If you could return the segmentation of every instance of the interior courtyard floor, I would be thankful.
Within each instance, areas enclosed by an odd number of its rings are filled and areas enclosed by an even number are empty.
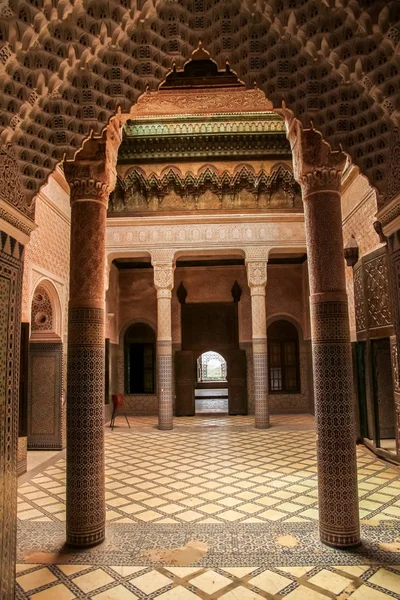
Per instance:
[[[131,430],[123,417],[118,417],[115,430],[106,427],[106,475],[107,537],[103,544],[80,551],[65,549],[65,453],[59,452],[20,478],[18,497],[17,599],[68,600],[75,598],[93,598],[97,600],[130,600],[147,598],[161,600],[257,600],[261,599],[318,600],[329,598],[375,600],[400,597],[400,469],[378,458],[363,446],[357,447],[362,545],[356,550],[338,550],[322,545],[318,540],[317,481],[314,421],[311,415],[273,416],[270,430],[255,430],[253,417],[211,416],[175,418],[173,431],[157,431],[155,417],[129,417]]]

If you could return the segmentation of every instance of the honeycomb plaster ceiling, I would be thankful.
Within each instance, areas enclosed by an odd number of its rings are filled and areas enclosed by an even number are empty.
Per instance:
[[[91,129],[99,133],[119,106],[126,112],[145,89],[156,90],[174,62],[181,68],[200,40],[222,69],[228,60],[231,67],[250,88],[255,81],[277,108],[283,99],[306,126],[311,120],[334,148],[341,144],[373,185],[383,192],[393,130],[400,120],[400,1],[379,0],[182,0],[178,2],[157,0],[0,0],[0,141],[12,142],[28,197],[32,198],[63,156],[71,157]]]

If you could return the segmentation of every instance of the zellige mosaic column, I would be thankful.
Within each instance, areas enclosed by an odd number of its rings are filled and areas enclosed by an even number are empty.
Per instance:
[[[258,429],[265,429],[269,427],[268,386],[267,353],[266,307],[267,260],[246,260],[248,281],[251,297],[252,337],[253,361],[253,380],[255,415],[255,427]]]
[[[290,111],[284,110],[289,139],[293,153],[295,177],[302,187],[309,272],[314,389],[316,416],[320,538],[324,543],[338,548],[357,545],[360,539],[357,480],[355,420],[353,398],[352,360],[343,250],[340,185],[346,158],[342,152],[334,152],[315,129],[303,129],[300,123],[292,117]]]
[[[152,262],[154,270],[154,282],[157,293],[157,390],[159,411],[158,416],[158,428],[161,430],[169,430],[173,429],[173,370],[172,347],[171,303],[173,284],[174,286],[174,273],[173,256],[170,252],[159,251],[152,252]]]
[[[64,169],[71,193],[71,229],[70,292],[68,322],[67,420],[67,480],[66,515],[67,542],[75,546],[88,546],[101,542],[105,535],[104,426],[105,340],[105,249],[106,215],[109,194],[114,187],[116,155],[120,140],[117,124],[112,123],[100,138],[89,137],[73,161],[64,161]]]

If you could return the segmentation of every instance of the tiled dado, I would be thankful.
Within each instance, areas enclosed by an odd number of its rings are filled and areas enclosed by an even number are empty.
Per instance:
[[[372,567],[368,565],[332,567],[316,567],[312,566],[272,568],[258,567],[231,567],[210,569],[198,567],[181,567],[169,566],[156,568],[139,566],[100,566],[72,564],[43,565],[18,564],[16,598],[38,600],[71,600],[75,598],[88,598],[96,600],[131,600],[147,598],[161,600],[193,600],[200,599],[237,600],[284,599],[291,600],[325,600],[329,598],[356,600],[382,600],[400,597],[400,567]]]

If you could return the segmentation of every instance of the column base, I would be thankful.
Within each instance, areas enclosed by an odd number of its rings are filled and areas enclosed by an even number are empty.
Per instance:
[[[90,532],[72,532],[67,530],[66,543],[70,546],[81,548],[84,547],[89,547],[97,545],[103,542],[105,538],[105,524],[98,531]]]
[[[359,532],[355,532],[347,534],[337,533],[339,534],[330,533],[320,530],[320,539],[322,543],[330,547],[341,549],[345,549],[359,546],[361,544],[361,540]]]
[[[268,429],[270,428],[270,424],[269,422],[265,423],[266,422],[259,423],[255,422],[255,428],[258,429]]]
[[[174,430],[173,429],[173,424],[169,425],[166,425],[158,424],[158,429],[162,431]]]

